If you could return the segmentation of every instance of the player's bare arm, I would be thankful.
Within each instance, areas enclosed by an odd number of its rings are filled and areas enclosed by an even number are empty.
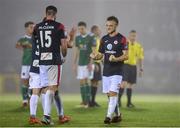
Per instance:
[[[88,68],[90,72],[92,69],[93,60],[90,56],[90,61],[88,65]],[[96,47],[94,46],[91,48],[93,53],[94,52],[96,51]]]
[[[15,46],[16,48],[22,50],[20,49],[24,49],[23,48],[20,43],[21,42],[17,42]]]
[[[68,48],[72,48],[74,45],[75,36],[77,31],[77,30],[74,26],[69,33],[68,35],[67,42],[67,46]]]
[[[123,55],[119,57],[116,57],[113,55],[110,56],[109,59],[111,62],[115,62],[124,61],[128,59],[128,50],[123,50]]]
[[[78,47],[75,47],[74,50],[73,55],[74,53],[73,60],[73,68],[74,72],[76,72],[77,66],[77,61],[79,57],[79,51]]]
[[[61,39],[61,50],[63,57],[66,57],[67,53],[67,44],[66,39]]]
[[[17,42],[15,47],[18,49],[28,48],[32,48],[32,45],[28,43],[27,44],[25,43],[23,44],[19,42]]]

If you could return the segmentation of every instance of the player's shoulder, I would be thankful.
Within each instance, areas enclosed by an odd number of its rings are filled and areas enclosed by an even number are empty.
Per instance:
[[[65,30],[65,27],[63,23],[56,21],[54,21],[54,24],[58,26],[56,27],[60,30]]]
[[[138,47],[142,47],[142,44],[138,41],[136,41],[136,46]]]
[[[87,38],[91,40],[94,40],[95,39],[95,35],[93,33],[89,33],[88,35],[87,33]]]
[[[94,32],[93,34],[92,32],[88,34],[89,36],[94,37]]]
[[[120,32],[119,34],[118,32],[117,37],[123,40],[126,40],[127,41],[126,37],[122,34]]]
[[[22,42],[26,40],[26,36],[25,35],[21,36],[18,40],[18,42]]]
[[[126,38],[123,34],[119,33],[118,32],[117,37],[120,42],[120,43],[125,44],[127,43],[127,39]]]
[[[76,39],[80,39],[81,37],[80,33],[79,35],[78,33],[76,36]]]
[[[103,41],[107,40],[109,37],[109,35],[108,34],[104,35],[101,39]]]

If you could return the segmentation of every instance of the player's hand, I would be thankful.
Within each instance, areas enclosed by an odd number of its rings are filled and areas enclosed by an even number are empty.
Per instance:
[[[94,59],[98,56],[97,55],[95,52],[92,52],[90,55],[91,58]]]
[[[77,28],[75,27],[73,27],[70,32],[69,35],[71,36],[75,36],[76,32],[77,32]]]
[[[110,55],[109,60],[109,61],[113,62],[117,62],[117,60],[115,56],[114,55]]]
[[[18,42],[15,46],[16,48],[22,50],[23,48]]]
[[[75,28],[74,26],[69,33],[68,36],[69,34],[70,40],[74,40],[77,30],[76,26]]]

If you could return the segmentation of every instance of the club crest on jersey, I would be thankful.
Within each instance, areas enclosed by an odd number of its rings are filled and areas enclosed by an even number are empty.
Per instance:
[[[108,50],[112,50],[112,44],[108,44],[107,47]]]
[[[119,43],[118,42],[116,39],[114,42],[115,45]]]

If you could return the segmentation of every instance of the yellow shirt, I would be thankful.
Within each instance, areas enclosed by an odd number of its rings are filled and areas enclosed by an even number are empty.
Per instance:
[[[100,44],[100,38],[96,37],[95,38],[96,42],[96,46],[95,51],[98,52]],[[100,63],[101,63],[102,60],[96,60],[93,62]]]
[[[144,59],[144,52],[143,48],[140,43],[136,41],[133,43],[128,40],[128,60],[127,60],[123,63],[131,65],[136,65],[137,64],[137,60],[140,59]]]

